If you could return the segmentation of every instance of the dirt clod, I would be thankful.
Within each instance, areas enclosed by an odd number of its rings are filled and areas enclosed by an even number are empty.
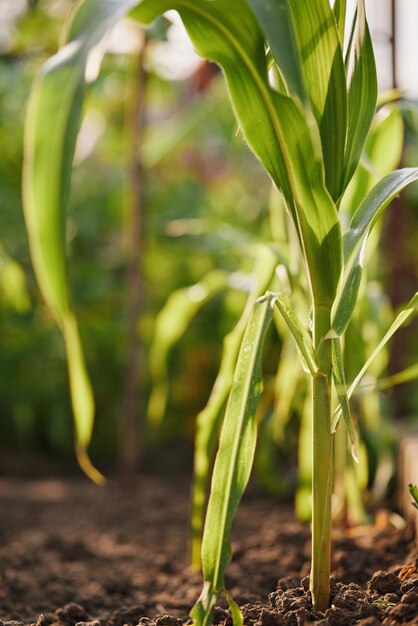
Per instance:
[[[371,590],[381,595],[384,595],[390,593],[395,593],[399,591],[401,587],[401,583],[399,579],[395,574],[382,571],[377,571],[369,582],[367,587]]]

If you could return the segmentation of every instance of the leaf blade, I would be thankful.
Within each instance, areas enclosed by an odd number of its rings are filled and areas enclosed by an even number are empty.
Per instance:
[[[403,168],[386,175],[372,188],[355,212],[352,218],[348,228],[343,237],[344,265],[345,275],[339,289],[333,309],[333,329],[340,336],[344,333],[353,314],[358,295],[363,269],[365,250],[368,238],[371,231],[379,218],[390,203],[405,187],[418,179],[418,168]]]
[[[194,472],[192,490],[192,512],[191,516],[192,534],[192,566],[197,568],[200,563],[201,539],[210,468],[212,464],[219,431],[225,405],[233,383],[233,378],[240,347],[251,312],[257,299],[265,293],[273,279],[278,260],[274,250],[268,246],[262,246],[256,258],[252,288],[242,315],[237,324],[224,339],[221,361],[220,367],[208,401],[203,410],[197,415],[194,458]]]
[[[348,399],[350,399],[358,386],[367,370],[374,360],[392,337],[403,324],[417,312],[418,308],[418,291],[405,306],[401,308],[397,316],[382,339],[367,360],[351,384],[347,392]],[[332,431],[334,431],[341,416],[341,408],[339,405],[335,410],[332,417]]]
[[[254,455],[257,429],[255,410],[262,386],[261,365],[261,353],[265,336],[273,315],[272,306],[274,298],[271,293],[256,301],[247,326],[239,353],[233,384],[228,402],[212,479],[212,485],[206,518],[202,549],[202,562],[205,585],[201,596],[190,614],[198,626],[209,623],[217,598],[223,587],[224,572],[230,560],[230,534],[233,517],[249,478]]]
[[[367,22],[364,0],[359,0],[355,17],[355,21],[346,59],[348,82],[348,113],[347,136],[344,159],[345,163],[344,188],[346,188],[356,169],[375,113],[377,100],[377,78],[373,47]]]

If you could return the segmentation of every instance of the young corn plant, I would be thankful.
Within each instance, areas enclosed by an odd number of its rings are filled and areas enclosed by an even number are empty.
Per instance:
[[[100,45],[113,24],[125,14],[147,25],[167,9],[177,9],[199,55],[221,65],[241,132],[279,190],[300,251],[308,289],[309,319],[299,320],[290,295],[280,289],[255,299],[246,321],[230,389],[213,473],[202,546],[203,591],[191,614],[197,625],[210,625],[216,601],[224,586],[224,574],[230,558],[230,536],[233,517],[250,475],[257,435],[255,409],[262,385],[261,368],[262,345],[274,312],[281,315],[296,343],[303,368],[311,379],[312,429],[312,560],[310,582],[313,605],[319,611],[329,606],[333,436],[342,415],[354,456],[356,439],[348,402],[371,362],[395,332],[417,310],[418,294],[403,308],[348,388],[344,368],[342,340],[356,306],[369,236],[388,203],[407,185],[418,178],[418,168],[399,169],[384,176],[357,204],[347,227],[339,215],[340,202],[357,168],[376,108],[377,90],[375,64],[363,0],[357,2],[353,23],[346,28],[346,0],[307,0],[303,3],[291,0],[82,0],[71,14],[61,50],[43,66],[35,80],[27,114],[24,189],[25,214],[34,265],[40,288],[63,332],[67,348],[71,391],[75,417],[79,460],[96,480],[100,479],[86,456],[94,414],[93,396],[84,363],[78,328],[67,285],[64,208],[70,185],[72,161],[88,81],[97,74]],[[235,623],[241,623],[240,611],[227,594]],[[339,404],[332,406],[332,386],[336,389]],[[270,283],[270,267],[266,267],[266,285]]]

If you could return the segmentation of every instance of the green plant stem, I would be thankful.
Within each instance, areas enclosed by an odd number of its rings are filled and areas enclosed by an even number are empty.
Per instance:
[[[313,469],[312,492],[313,497],[312,506],[312,557],[310,583],[314,610],[323,611],[329,607],[330,583],[331,522],[332,468],[331,406],[330,398],[331,390],[331,342],[323,339],[330,329],[330,309],[326,306],[317,306],[314,310],[314,344],[318,355],[320,374],[312,378],[313,406]]]

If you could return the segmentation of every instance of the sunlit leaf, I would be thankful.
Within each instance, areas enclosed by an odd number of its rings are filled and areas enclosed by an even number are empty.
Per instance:
[[[204,626],[210,623],[218,596],[223,588],[224,573],[231,556],[230,538],[232,521],[237,507],[248,481],[253,461],[257,434],[256,407],[262,389],[261,358],[263,344],[273,313],[274,295],[269,295],[257,300],[246,328],[239,354],[232,387],[228,402],[212,479],[212,486],[205,523],[205,528],[202,547],[202,565],[205,584],[201,596],[192,610],[191,615],[197,626]]]
[[[377,94],[377,79],[373,48],[367,23],[364,0],[358,0],[355,17],[355,21],[348,49],[346,62],[348,86],[348,127],[346,148],[344,156],[345,168],[344,188],[348,185],[355,171],[361,156],[366,139],[376,110]]]
[[[343,239],[344,261],[345,275],[339,289],[338,296],[334,305],[333,328],[339,336],[343,334],[352,316],[358,295],[364,261],[365,248],[370,232],[385,209],[396,196],[408,185],[418,179],[418,168],[404,168],[393,172],[387,175],[377,183],[364,199],[354,214]]]
[[[285,294],[276,294],[275,304],[283,318],[295,341],[302,364],[304,370],[314,376],[319,373],[319,367],[311,336],[307,329],[298,318],[291,304],[289,297]]]
[[[63,48],[45,64],[34,80],[26,117],[24,178],[23,193],[25,216],[34,268],[42,293],[56,320],[64,334],[69,366],[71,396],[76,424],[78,457],[86,459],[86,450],[92,431],[94,411],[93,396],[84,361],[78,329],[70,303],[65,253],[65,208],[70,186],[72,164],[86,88],[86,70],[90,54],[112,26],[136,3],[132,0],[122,0],[117,3],[111,0],[85,0],[73,14]],[[100,477],[96,471],[89,474],[96,482]],[[83,461],[84,468],[88,468],[88,463]]]
[[[343,354],[342,352],[341,341],[339,337],[330,338],[332,345],[333,375],[335,387],[340,404],[341,409],[351,446],[351,451],[354,459],[358,462],[356,446],[356,437],[354,425],[352,419],[348,397]]]
[[[276,92],[269,85],[263,36],[253,14],[244,0],[218,0],[214,3],[203,0],[144,0],[135,10],[134,15],[139,21],[150,22],[163,10],[177,9],[199,54],[218,63],[223,69],[234,109],[242,131],[249,145],[284,194],[288,208],[302,241],[314,297],[318,303],[325,304],[333,301],[338,283],[341,265],[340,228],[337,211],[325,186],[321,139],[314,120],[309,118],[301,105],[284,95]]]
[[[238,323],[224,339],[221,362],[218,373],[207,404],[197,417],[196,426],[194,461],[194,473],[192,495],[192,565],[196,568],[200,565],[202,533],[210,471],[215,451],[226,402],[233,383],[233,378],[240,347],[251,312],[257,299],[267,291],[273,279],[278,260],[274,250],[268,246],[261,246],[257,255],[253,275],[252,288],[247,300],[245,308]]]
[[[415,315],[418,309],[418,291],[413,297],[408,304],[401,308],[399,313],[382,339],[367,360],[351,384],[347,392],[347,397],[349,400],[360,383],[364,375],[374,360],[392,337],[403,324],[410,318]],[[338,406],[333,414],[332,425],[332,429],[334,432],[341,416],[341,406]]]

